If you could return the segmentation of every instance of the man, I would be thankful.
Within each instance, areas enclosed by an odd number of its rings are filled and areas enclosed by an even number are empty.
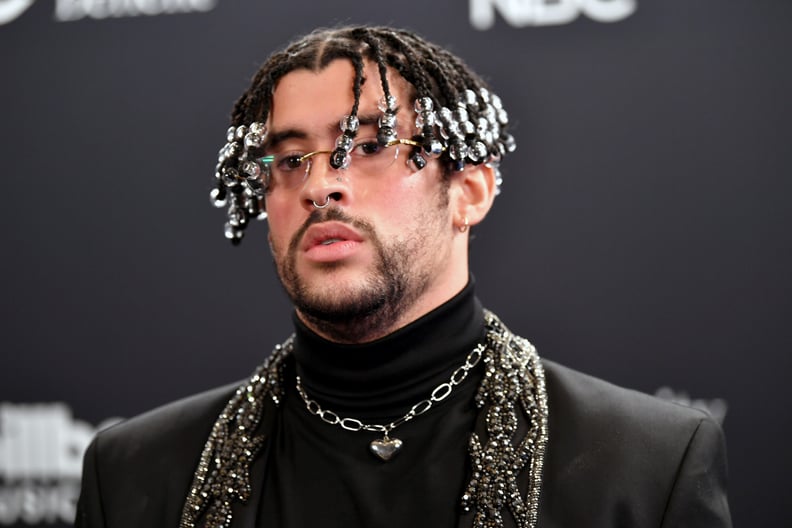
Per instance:
[[[501,101],[457,57],[409,32],[366,27],[316,31],[268,58],[236,105],[218,164],[213,201],[228,208],[227,237],[238,244],[251,218],[267,216],[271,249],[280,279],[294,304],[295,331],[247,381],[170,404],[98,434],[87,453],[76,525],[83,527],[247,526],[626,527],[731,526],[725,492],[725,458],[721,430],[707,414],[610,385],[539,358],[529,341],[514,335],[477,301],[467,265],[469,228],[484,219],[499,188],[498,161],[514,147]]]

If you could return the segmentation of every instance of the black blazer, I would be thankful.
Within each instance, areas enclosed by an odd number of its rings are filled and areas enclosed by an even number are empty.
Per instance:
[[[731,527],[725,487],[726,471],[725,448],[721,429],[709,414],[616,386],[544,360],[549,406],[549,433],[539,511],[538,528],[625,527]],[[81,495],[78,503],[76,524],[77,528],[178,528],[182,507],[201,452],[213,424],[237,386],[223,387],[166,405],[100,432],[86,451]],[[266,464],[263,456],[252,466],[253,495],[247,505],[235,504],[233,527],[255,527],[258,502]],[[472,516],[465,515],[459,526],[469,523]]]

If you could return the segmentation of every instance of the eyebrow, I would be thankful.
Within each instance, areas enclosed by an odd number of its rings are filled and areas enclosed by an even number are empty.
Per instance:
[[[281,131],[276,131],[267,135],[267,139],[263,147],[265,149],[271,149],[276,147],[281,143],[289,139],[305,139],[309,137],[309,133],[304,130],[296,128],[289,128]],[[358,115],[358,119],[361,126],[377,125],[381,114],[373,114]],[[326,125],[326,130],[331,134],[339,130],[338,125],[336,122]],[[397,113],[400,108],[396,108]]]

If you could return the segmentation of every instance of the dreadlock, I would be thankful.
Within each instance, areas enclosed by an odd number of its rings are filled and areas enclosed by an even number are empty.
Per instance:
[[[336,59],[350,60],[356,72],[353,87],[354,105],[341,122],[341,132],[329,162],[335,169],[346,168],[359,123],[358,114],[365,62],[371,62],[377,66],[384,97],[380,105],[381,114],[377,139],[383,146],[396,138],[396,102],[387,79],[388,69],[395,71],[414,88],[416,121],[413,139],[422,146],[414,146],[408,161],[418,171],[427,164],[426,158],[439,158],[455,170],[462,170],[466,164],[495,163],[506,153],[514,150],[514,140],[507,131],[508,119],[499,98],[490,92],[488,85],[460,59],[448,51],[409,31],[385,27],[344,27],[316,30],[270,56],[253,77],[249,88],[239,97],[233,108],[225,145],[220,151],[212,199],[217,207],[229,206],[226,236],[235,244],[240,241],[249,218],[264,218],[263,197],[267,190],[267,169],[248,158],[248,149],[258,148],[264,141],[267,131],[265,125],[271,108],[273,92],[279,80],[292,71],[303,69],[319,72]]]

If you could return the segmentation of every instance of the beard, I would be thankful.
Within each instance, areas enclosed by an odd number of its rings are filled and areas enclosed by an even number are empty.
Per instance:
[[[417,269],[409,264],[416,261],[416,255],[423,253],[421,237],[416,233],[387,245],[380,238],[369,222],[349,216],[339,209],[314,210],[291,239],[285,258],[275,255],[277,270],[284,288],[301,315],[318,331],[338,342],[363,342],[371,340],[394,328],[400,317],[427,289],[431,278],[429,271]],[[315,285],[312,289],[295,269],[301,239],[311,225],[326,221],[339,221],[349,224],[363,234],[374,249],[374,263],[364,280],[353,288],[340,286],[329,281],[319,291]],[[332,262],[323,265],[324,269],[331,270],[344,264]]]

